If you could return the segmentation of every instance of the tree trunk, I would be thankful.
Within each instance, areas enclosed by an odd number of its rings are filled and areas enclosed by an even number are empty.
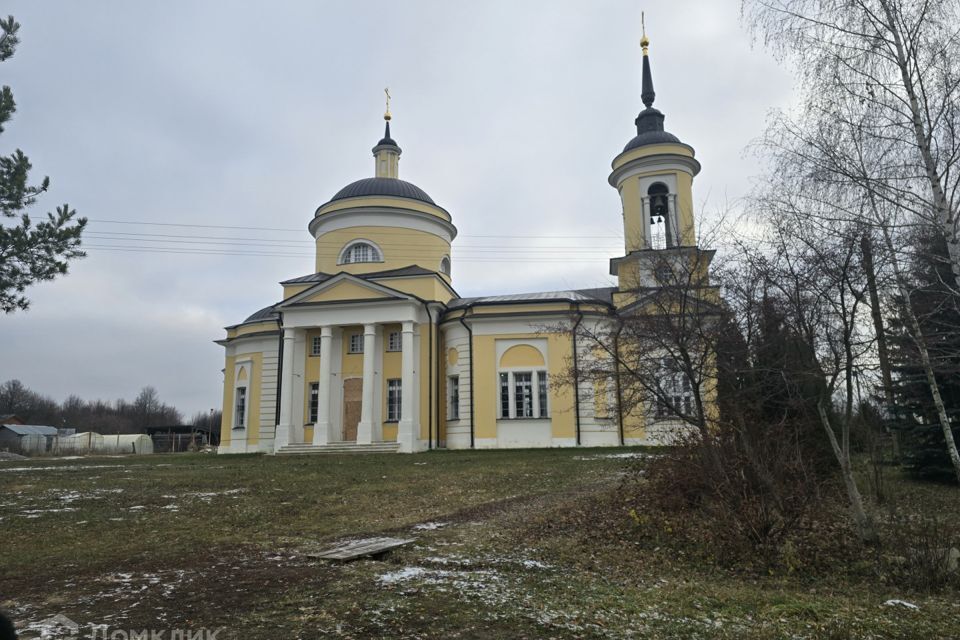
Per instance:
[[[861,249],[869,293],[872,319],[876,337],[879,363],[885,401],[887,405],[887,411],[891,411],[895,403],[893,391],[892,377],[887,344],[876,280],[876,273],[873,258],[872,243],[868,235],[864,234],[861,238]],[[886,431],[892,438],[894,460],[900,461],[900,451],[899,434],[887,427]]]
[[[910,76],[910,63],[907,58],[903,41],[892,9],[888,0],[881,0],[888,28],[895,45],[897,63],[908,98],[912,124],[918,152],[923,162],[925,174],[933,196],[932,207],[936,214],[946,241],[951,268],[956,282],[960,283],[960,239],[958,233],[956,216],[949,206],[946,195],[923,121],[923,112],[920,106],[913,80]]]
[[[862,542],[870,544],[876,543],[879,538],[873,518],[866,512],[853,472],[848,449],[841,449],[828,416],[822,402],[818,402],[817,409],[822,425],[826,432],[832,448],[840,466],[843,479],[848,498],[851,513],[858,535]],[[842,428],[846,434],[849,430],[849,425]]]

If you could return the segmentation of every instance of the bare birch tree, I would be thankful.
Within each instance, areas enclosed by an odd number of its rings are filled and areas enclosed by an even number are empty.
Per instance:
[[[746,0],[743,5],[754,29],[781,55],[796,62],[802,86],[802,102],[798,113],[776,115],[761,146],[772,161],[764,197],[768,203],[788,204],[797,211],[806,210],[809,227],[819,229],[844,221],[859,224],[876,237],[900,302],[899,312],[917,350],[955,472],[960,482],[960,459],[927,344],[910,300],[910,282],[904,271],[902,231],[915,224],[934,224],[945,237],[953,273],[960,274],[957,207],[960,196],[960,67],[956,57],[960,52],[955,25],[959,6],[954,2],[897,2],[893,0]]]

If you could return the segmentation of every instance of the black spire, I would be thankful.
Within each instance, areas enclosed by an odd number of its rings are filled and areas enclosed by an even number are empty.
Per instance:
[[[387,145],[398,146],[396,142],[391,138],[390,127],[390,122],[387,118],[385,125],[385,131],[384,138],[378,142],[377,146],[383,145]]]
[[[656,95],[654,90],[649,59],[647,52],[647,47],[644,47],[642,70],[642,89],[641,98],[644,105],[648,108],[652,107]]]
[[[642,73],[642,87],[641,98],[645,108],[635,120],[638,136],[648,132],[664,132],[664,115],[652,106],[656,96],[653,86],[652,75],[648,52],[649,40],[644,33],[641,43],[643,52]]]

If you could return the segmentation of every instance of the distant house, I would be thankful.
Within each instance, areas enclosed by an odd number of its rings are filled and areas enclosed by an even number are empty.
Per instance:
[[[0,426],[0,450],[4,449],[18,451],[24,453],[43,453],[48,451],[53,440],[58,434],[58,428],[49,426],[5,423]]]
[[[2,414],[0,417],[0,425],[10,424],[21,425],[25,424],[24,420],[15,414]]]

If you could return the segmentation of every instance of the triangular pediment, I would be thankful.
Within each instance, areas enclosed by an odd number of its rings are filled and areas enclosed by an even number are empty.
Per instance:
[[[276,308],[280,309],[294,305],[319,304],[391,300],[407,300],[412,299],[409,295],[378,283],[368,281],[346,273],[341,273],[296,294],[285,300]]]

